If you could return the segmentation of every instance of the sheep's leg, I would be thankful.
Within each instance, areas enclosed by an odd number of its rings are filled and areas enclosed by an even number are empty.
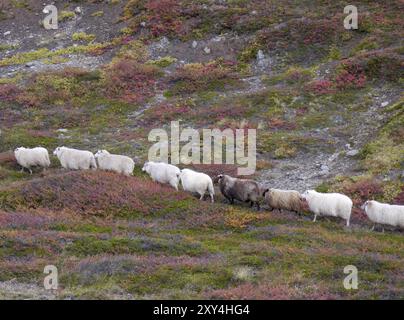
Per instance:
[[[385,231],[384,227],[382,227],[382,233],[386,232]]]
[[[313,222],[316,222],[317,216],[317,214],[315,214],[314,217]]]
[[[349,227],[350,225],[350,221],[351,220],[347,219],[346,226]]]
[[[28,169],[30,173],[31,176],[33,172],[32,171],[29,167]]]
[[[171,179],[170,184],[176,191],[178,191],[178,185],[176,180],[172,180]]]
[[[250,208],[252,208],[254,204],[254,202],[252,201],[250,201]]]
[[[20,173],[23,173],[24,171],[24,167],[22,167],[20,171]]]
[[[260,206],[259,202],[256,202],[258,212],[259,210],[260,212]]]
[[[373,224],[373,228],[372,226],[371,231],[374,231],[376,224]]]
[[[201,194],[200,199],[201,200],[205,199],[204,198],[204,194]]]
[[[210,194],[211,199],[211,203],[214,203],[214,195],[212,194]]]

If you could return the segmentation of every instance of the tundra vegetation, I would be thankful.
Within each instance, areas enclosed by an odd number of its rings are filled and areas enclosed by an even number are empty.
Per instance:
[[[28,298],[36,293],[6,289],[4,282],[36,284],[40,297],[44,265],[53,264],[58,267],[60,288],[55,294],[57,298],[242,298],[383,299],[404,297],[404,251],[403,232],[387,226],[385,232],[370,232],[371,225],[360,206],[367,200],[404,205],[404,182],[403,30],[401,1],[362,1],[357,5],[361,16],[358,30],[343,30],[343,4],[337,1],[262,1],[170,0],[62,1],[60,24],[66,32],[43,30],[34,12],[42,12],[42,3],[32,0],[18,1],[4,0],[0,5],[0,29],[10,31],[0,49],[0,298]],[[153,182],[141,169],[150,146],[147,137],[150,130],[167,126],[172,119],[192,128],[257,128],[258,171],[252,179],[267,182],[271,188],[343,193],[354,201],[349,230],[339,218],[323,217],[312,223],[313,214],[260,210],[250,210],[246,204],[229,205],[216,189],[214,204],[170,186]],[[14,148],[43,146],[50,151],[61,145],[94,152],[105,149],[114,154],[129,155],[137,164],[132,178],[105,171],[60,171],[58,159],[50,155],[51,167],[45,171],[34,168],[32,175],[20,172],[13,154]],[[359,271],[359,289],[347,291],[342,286],[345,265],[355,265]],[[222,173],[235,177],[234,166],[187,166],[212,177]],[[11,26],[16,19],[29,23],[34,39],[29,41]],[[329,173],[319,177],[315,161],[324,161],[334,156]],[[74,12],[77,6],[83,6],[83,13]],[[348,142],[356,152],[349,155]],[[298,180],[292,173],[300,172]]]

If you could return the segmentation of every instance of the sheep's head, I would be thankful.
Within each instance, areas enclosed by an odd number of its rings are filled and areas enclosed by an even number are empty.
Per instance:
[[[102,153],[101,149],[100,151],[99,149],[94,155],[95,158],[98,158]]]
[[[303,201],[305,201],[313,194],[314,190],[306,190],[305,192],[301,194],[300,199]]]
[[[20,151],[24,149],[24,147],[19,147],[15,149],[14,152],[14,153],[18,153]]]
[[[61,147],[57,147],[53,152],[53,155],[57,156],[60,152],[61,151]]]
[[[217,175],[215,178],[214,176],[213,183],[220,183],[221,181],[224,177],[224,175],[222,174]]]
[[[143,172],[147,172],[148,168],[149,168],[150,162],[145,162],[145,163],[142,169]]]
[[[370,201],[366,201],[361,207],[361,209],[365,211],[366,213],[366,209],[367,207],[370,203]]]

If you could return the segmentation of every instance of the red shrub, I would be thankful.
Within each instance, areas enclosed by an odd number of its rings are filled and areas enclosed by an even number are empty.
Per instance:
[[[320,19],[316,20],[312,19],[294,19],[288,22],[287,26],[279,28],[264,29],[259,33],[258,38],[259,43],[261,43],[269,50],[290,48],[315,44],[321,44],[328,43],[334,40],[337,35],[338,37],[338,29],[342,29],[339,24],[341,20],[339,14],[331,19]]]
[[[329,94],[335,92],[334,85],[334,83],[328,80],[324,79],[322,80],[315,80],[306,85],[305,90],[310,93],[313,93],[318,95],[325,94]]]
[[[14,101],[20,92],[20,90],[16,85],[12,84],[2,84],[4,85],[0,85],[0,102],[1,100],[8,101]]]
[[[354,203],[354,206],[359,206],[367,200],[372,199],[376,199],[374,198],[383,195],[383,187],[381,182],[377,180],[371,179],[364,179],[359,181],[355,182],[349,184],[344,187],[344,193],[351,197]]]
[[[4,153],[0,153],[0,165],[10,163],[15,163],[16,161],[14,154],[11,152],[2,152]]]
[[[157,37],[163,35],[171,35],[175,36],[179,35],[183,33],[182,28],[183,24],[181,20],[181,5],[175,0],[151,0],[146,3],[145,7],[148,11],[148,25],[150,25],[152,34]]]
[[[151,108],[146,111],[143,120],[148,124],[152,124],[157,123],[161,125],[161,123],[167,123],[170,121],[175,121],[181,118],[183,119],[185,114],[189,115],[192,111],[192,108],[186,105],[179,105],[168,103],[164,103],[155,106]]]
[[[350,61],[344,61],[341,65],[341,69],[337,75],[335,81],[337,89],[350,89],[361,88],[365,86],[367,78],[363,69],[360,65],[353,63]]]
[[[106,77],[105,89],[107,96],[127,102],[137,102],[135,103],[143,102],[148,98],[154,94],[156,79],[158,72],[154,66],[139,64],[131,60],[123,59],[109,65],[106,69],[105,73]]]
[[[270,120],[268,124],[269,128],[277,130],[292,130],[296,129],[296,124],[291,122],[286,121],[282,119],[276,118],[274,118]]]

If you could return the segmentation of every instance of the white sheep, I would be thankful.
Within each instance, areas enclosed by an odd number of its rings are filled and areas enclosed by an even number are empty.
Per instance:
[[[96,161],[97,159],[98,168],[103,170],[112,171],[129,176],[133,174],[135,164],[133,160],[129,157],[121,155],[111,154],[106,150],[99,150],[95,155]]]
[[[365,202],[361,207],[365,212],[368,217],[374,224],[372,230],[374,230],[376,224],[388,225],[396,227],[404,228],[404,206],[400,205],[392,205],[378,202],[374,200],[370,200]]]
[[[89,151],[80,150],[64,147],[59,147],[54,150],[53,154],[58,157],[62,167],[66,169],[77,170],[97,169],[96,161],[93,153]]]
[[[31,167],[35,166],[39,166],[47,169],[50,165],[50,161],[48,152],[45,148],[39,147],[34,148],[30,149],[30,148],[21,147],[14,150],[14,154],[18,164],[22,167],[22,171],[24,171],[24,168],[28,169],[31,175],[32,173]]]
[[[183,188],[186,192],[187,191],[200,194],[200,200],[203,200],[205,193],[208,192],[211,198],[211,202],[214,203],[214,193],[215,195],[212,178],[206,174],[198,172],[188,169],[182,169],[181,172],[180,177]]]
[[[309,190],[302,193],[302,198],[307,201],[310,211],[314,213],[314,217],[313,222],[315,222],[318,215],[340,217],[346,220],[346,225],[349,227],[351,213],[353,204],[351,199],[343,194],[335,193],[320,193],[313,190]]]
[[[141,170],[147,173],[151,176],[152,180],[164,184],[169,184],[178,191],[179,178],[181,172],[179,168],[173,165],[165,163],[159,162],[154,162],[150,161],[145,163]]]

